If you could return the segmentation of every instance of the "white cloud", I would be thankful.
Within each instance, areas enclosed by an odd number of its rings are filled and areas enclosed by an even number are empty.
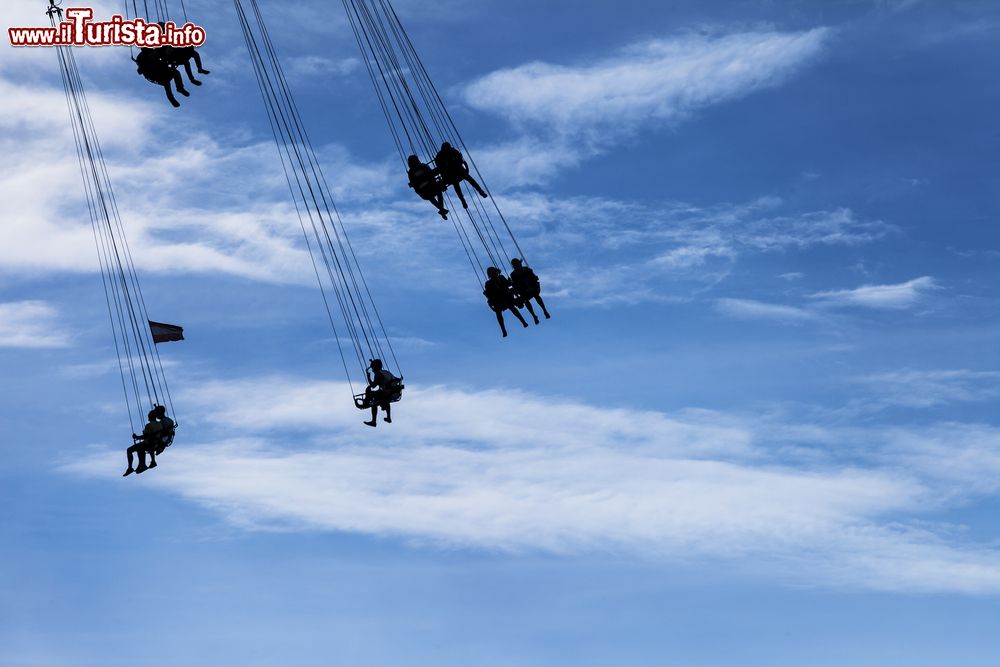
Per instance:
[[[1000,552],[957,540],[951,527],[906,519],[966,502],[977,494],[996,494],[1000,485],[1000,430],[987,426],[969,425],[914,429],[829,428],[819,425],[775,424],[716,412],[688,411],[673,415],[596,406],[514,392],[411,387],[397,408],[393,425],[365,431],[343,385],[285,376],[206,384],[180,399],[199,408],[155,473],[135,481],[178,494],[213,509],[232,522],[250,529],[331,530],[400,537],[418,543],[513,551],[622,552],[653,559],[714,559],[729,566],[800,583],[907,591],[1000,592]],[[62,468],[76,475],[110,477],[120,474],[122,453],[97,449]],[[839,447],[796,458],[796,447],[837,441]],[[191,443],[192,433],[209,434],[214,428],[221,437],[208,445]],[[943,469],[935,462],[946,451],[957,461]]]
[[[547,294],[571,296],[582,305],[680,298],[656,285],[665,276],[693,281],[697,290],[725,276],[733,262],[744,253],[785,251],[817,245],[854,245],[879,239],[891,229],[882,222],[858,220],[847,208],[785,216],[776,212],[781,202],[768,198],[746,204],[697,207],[675,201],[648,207],[599,198],[554,199],[535,194],[504,196],[505,209],[517,222],[519,236],[543,271]],[[267,142],[234,147],[193,129],[175,130],[168,124],[156,146],[142,139],[120,142],[108,149],[109,165],[131,245],[140,271],[181,272],[220,272],[263,281],[312,285],[314,279],[273,145]],[[37,109],[48,109],[47,131],[13,133],[0,141],[11,157],[0,165],[0,194],[11,216],[0,230],[0,272],[96,271],[97,264],[72,143],[59,116],[49,106],[62,92],[24,87],[21,101],[6,108],[12,119],[11,130],[35,117]],[[428,205],[405,191],[403,176],[392,163],[361,164],[341,147],[327,146],[320,153],[325,167],[337,175],[334,192],[364,262],[373,253],[402,272],[420,270],[424,289],[456,290],[455,271],[465,271],[465,258],[449,226],[437,223]],[[166,108],[93,94],[92,105],[115,107],[107,122],[129,117],[136,127],[125,133],[144,137]],[[150,188],[146,175],[156,174],[157,188]],[[680,285],[681,299],[689,288]]]
[[[537,62],[494,72],[468,85],[463,93],[467,102],[477,108],[497,112],[518,123],[542,123],[569,134],[610,132],[614,136],[651,121],[674,123],[701,108],[742,96],[759,89],[781,83],[821,52],[830,30],[821,28],[800,32],[747,32],[720,36],[690,35],[648,41],[630,46],[610,58],[576,67]]]
[[[769,303],[745,299],[723,298],[716,301],[718,310],[724,314],[732,317],[744,319],[766,319],[790,322],[812,322],[822,318],[816,313],[802,308],[786,305]]]
[[[60,327],[58,310],[43,301],[20,301],[14,302],[0,303],[0,348],[49,348],[64,347],[69,344],[68,334]]]
[[[536,62],[493,72],[467,85],[460,94],[470,106],[502,115],[520,128],[523,136],[503,144],[478,148],[475,154],[491,176],[491,182],[508,187],[542,184],[560,171],[602,154],[614,143],[650,124],[675,125],[705,107],[740,98],[760,89],[779,85],[815,59],[823,50],[831,31],[825,27],[799,32],[747,32],[724,35],[693,34],[641,42],[597,62],[568,66]]]
[[[647,206],[591,197],[556,200],[539,195],[526,194],[504,198],[505,209],[531,235],[532,260],[544,268],[545,288],[572,298],[574,304],[636,303],[653,300],[685,299],[724,279],[737,261],[744,256],[762,253],[782,253],[820,246],[853,246],[873,242],[891,233],[894,228],[880,221],[859,219],[849,208],[790,214],[783,213],[781,200],[766,198],[742,204],[724,204],[702,207],[680,202],[668,202]]]
[[[338,59],[333,59],[322,56],[313,55],[290,57],[288,69],[293,75],[304,79],[308,79],[319,76],[325,76],[344,77],[354,73],[362,66],[362,61],[356,57],[350,57]]]
[[[918,304],[931,292],[940,288],[932,277],[925,276],[898,284],[868,285],[853,289],[838,290],[815,293],[812,297],[831,304],[849,306],[857,306],[876,309],[906,309]]]
[[[315,284],[274,146],[268,142],[232,148],[193,128],[171,126],[162,114],[169,107],[91,91],[89,96],[129,241],[140,271],[217,272],[280,283]],[[0,147],[7,157],[0,166],[0,198],[5,202],[5,223],[0,229],[0,271],[26,273],[55,271],[90,272],[98,269],[92,233],[62,91],[54,88],[14,84],[0,76],[0,94],[6,98],[0,117]],[[376,178],[375,168],[344,170],[352,184]]]
[[[142,101],[104,95],[98,90],[89,94],[103,135],[114,139],[106,150],[126,229],[140,271],[222,273],[269,282],[314,285],[314,277],[272,143],[231,144],[234,138],[208,135],[198,125],[169,123],[173,110],[153,95]],[[745,204],[697,207],[676,201],[648,207],[600,198],[555,199],[524,193],[503,198],[503,204],[532,260],[541,268],[547,295],[573,297],[573,303],[587,305],[683,299],[723,279],[741,255],[757,252],[779,252],[820,245],[852,245],[880,239],[890,228],[882,222],[860,220],[848,209],[779,214],[780,201],[767,198]],[[0,146],[10,158],[0,165],[0,194],[9,216],[0,230],[0,272],[96,271],[97,263],[60,89],[11,83],[0,76],[0,91],[10,93],[0,117]],[[456,286],[456,271],[466,272],[466,260],[450,226],[439,224],[430,207],[406,190],[404,173],[391,161],[363,164],[338,145],[321,149],[321,159],[328,172],[337,174],[333,189],[365,267],[370,265],[372,252],[401,273],[420,271],[423,288],[461,293],[478,300],[478,291]],[[547,167],[540,163],[531,169],[560,169],[573,157],[567,153]],[[148,186],[154,173],[158,187]],[[675,283],[665,290],[666,277]]]
[[[872,374],[858,379],[877,395],[881,403],[916,408],[925,408],[957,402],[973,402],[990,400],[1000,395],[1000,372],[960,369],[956,370],[903,370]]]

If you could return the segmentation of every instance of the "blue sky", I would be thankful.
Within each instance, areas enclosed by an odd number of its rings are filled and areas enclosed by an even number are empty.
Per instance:
[[[54,52],[0,49],[0,198],[0,666],[226,665],[995,665],[1000,655],[995,623],[1000,607],[1000,356],[998,195],[1000,10],[994,3],[906,0],[586,3],[471,0],[398,4],[403,19],[545,286],[554,319],[501,340],[452,230],[409,192],[339,4],[262,2],[274,39],[404,367],[408,387],[390,428],[367,429],[351,404],[231,5],[188,0],[188,10],[208,31],[205,84],[174,111],[118,49],[92,49],[78,55],[153,318],[185,325],[187,341],[162,348],[182,425],[156,472],[121,480],[128,430]],[[3,26],[40,24],[39,2],[16,0],[0,7]]]

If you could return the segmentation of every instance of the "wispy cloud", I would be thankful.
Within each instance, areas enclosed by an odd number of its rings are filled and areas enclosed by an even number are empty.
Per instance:
[[[154,127],[167,124],[162,107],[92,91],[89,96],[123,216],[126,232],[141,271],[223,273],[270,282],[314,284],[308,258],[273,144],[226,145],[192,127],[172,138]],[[0,114],[0,147],[8,157],[0,166],[0,199],[5,203],[6,222],[0,229],[0,271],[21,273],[90,272],[98,270],[92,234],[61,90],[41,85],[15,84],[0,74],[0,93],[6,101]],[[326,150],[327,166],[337,166],[343,187],[376,193],[385,178],[377,165],[356,168],[342,151]],[[136,174],[158,174],[157,188],[150,188],[145,177],[136,178]]]
[[[691,34],[636,43],[604,59],[574,66],[535,62],[496,71],[468,84],[461,93],[470,106],[502,115],[521,129],[523,136],[505,144],[485,148],[477,153],[498,181],[507,185],[525,185],[544,181],[562,169],[604,152],[611,144],[650,124],[673,125],[708,106],[739,98],[761,89],[778,85],[813,61],[823,50],[831,32],[827,27],[798,32],[744,32],[725,35]]]
[[[354,73],[362,66],[362,61],[356,57],[349,57],[334,60],[323,56],[310,55],[290,58],[288,69],[295,76],[305,79],[310,79],[318,76],[329,77],[327,76],[344,77]]]
[[[723,298],[716,301],[717,309],[724,314],[733,317],[743,319],[763,319],[790,322],[812,322],[822,319],[820,315],[807,309],[786,305],[762,302],[748,299]]]
[[[867,375],[857,380],[869,388],[881,403],[916,408],[931,407],[958,402],[973,402],[990,400],[1000,395],[1000,371],[975,371],[966,369],[948,370],[914,370],[908,369]]]
[[[60,324],[58,311],[46,302],[38,301],[20,301],[18,302],[0,303],[0,348],[49,348],[64,347],[69,344],[69,336]]]
[[[203,445],[180,441],[156,471],[139,480],[211,508],[234,523],[252,529],[343,531],[399,537],[419,543],[514,551],[539,550],[567,555],[597,551],[625,552],[653,559],[711,558],[770,577],[814,584],[914,591],[1000,592],[1000,551],[956,540],[950,527],[907,520],[1000,489],[1000,431],[988,426],[956,425],[917,429],[831,428],[820,425],[778,424],[719,412],[689,411],[672,414],[608,408],[516,392],[458,390],[444,387],[414,388],[399,406],[393,427],[359,433],[359,414],[345,400],[347,386],[298,378],[269,377],[207,384],[182,398],[200,413],[188,426],[219,429],[220,439]],[[62,468],[72,474],[108,478],[120,473],[122,454],[98,449]],[[796,457],[795,449],[833,440],[842,446],[821,456]],[[947,450],[963,462],[942,471],[934,458]]]
[[[883,238],[892,228],[879,220],[861,220],[848,209],[785,213],[779,199],[767,198],[747,203],[699,207],[676,201],[649,206],[591,197],[557,199],[529,192],[504,196],[504,207],[518,222],[518,233],[544,271],[549,294],[573,296],[575,303],[586,305],[682,298],[725,276],[734,262],[747,253],[788,251],[820,245],[857,245]],[[141,271],[223,273],[270,282],[312,285],[314,280],[297,221],[271,144],[226,145],[220,138],[189,131],[177,141],[150,145],[142,138],[161,113],[139,103],[109,99],[95,93],[91,104],[115,107],[107,122],[126,117],[139,124],[136,142],[111,146],[108,154],[129,238]],[[97,270],[93,242],[70,138],[59,129],[0,141],[12,158],[0,165],[0,195],[12,216],[0,230],[0,270],[24,273]],[[424,289],[455,290],[455,267],[464,267],[465,259],[448,226],[427,223],[432,210],[405,190],[405,179],[389,164],[360,162],[341,147],[326,146],[321,156],[327,169],[338,174],[334,191],[364,262],[371,251],[403,271],[420,271]],[[55,103],[62,92],[26,87],[19,103],[6,106],[13,126],[38,119],[43,108],[47,127],[64,128]],[[162,174],[156,190],[133,177],[137,174]],[[35,183],[60,183],[41,198]],[[663,290],[664,277],[692,284]]]
[[[466,86],[464,99],[475,108],[497,112],[518,123],[541,123],[566,133],[576,134],[600,131],[617,135],[651,121],[675,122],[700,109],[782,82],[821,52],[829,33],[824,27],[802,32],[746,32],[719,36],[691,35],[652,40],[632,45],[615,55],[595,63],[573,66],[536,62],[494,72]]]
[[[607,304],[683,298],[721,281],[740,258],[763,253],[781,253],[826,246],[855,246],[874,242],[892,233],[893,227],[879,220],[862,220],[849,209],[788,212],[778,198],[765,198],[746,203],[700,207],[680,202],[665,202],[649,206],[596,198],[553,199],[538,195],[507,197],[507,208],[526,228],[539,231],[532,244],[545,263],[549,286],[573,298],[574,303]],[[563,257],[574,257],[573,263]]]
[[[853,289],[827,291],[815,293],[812,297],[833,305],[854,306],[877,309],[905,309],[917,305],[930,293],[940,288],[932,277],[925,276],[901,283],[878,285],[867,285]]]

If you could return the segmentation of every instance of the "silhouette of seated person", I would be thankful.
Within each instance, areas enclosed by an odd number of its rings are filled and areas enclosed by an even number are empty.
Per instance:
[[[135,60],[137,67],[137,72],[152,83],[162,86],[170,103],[176,108],[181,105],[174,96],[171,87],[173,82],[178,92],[185,96],[191,95],[184,87],[182,78],[176,68],[165,59],[160,49],[142,48]]]
[[[526,307],[537,325],[539,320],[531,304],[531,299],[535,300],[542,309],[546,319],[550,319],[550,315],[540,295],[540,280],[531,268],[523,265],[522,259],[514,258],[511,262],[512,270],[510,274],[510,279],[518,307]]]
[[[166,416],[165,408],[158,404],[148,414],[148,422],[144,427],[142,435],[133,434],[134,444],[127,449],[127,456],[128,466],[123,476],[127,476],[133,473],[141,473],[148,469],[157,466],[156,459],[172,441],[175,433],[175,425],[172,419]],[[133,468],[133,456],[138,453],[139,463],[138,468]],[[146,454],[150,456],[150,464],[146,464]]]
[[[452,186],[465,209],[468,205],[461,187],[461,181],[468,181],[481,197],[486,198],[487,194],[470,174],[469,167],[462,153],[447,142],[443,142],[437,154],[434,161],[444,186]]]
[[[490,307],[495,313],[502,332],[502,337],[508,337],[503,315],[504,310],[510,310],[526,329],[528,325],[516,307],[515,298],[510,281],[495,267],[488,267],[487,272],[488,280],[486,281],[483,293],[486,297]]]
[[[366,426],[377,427],[377,415],[380,406],[385,414],[384,421],[392,424],[391,413],[391,403],[394,398],[398,398],[402,388],[399,378],[383,368],[383,362],[379,359],[373,359],[370,364],[371,372],[367,374],[368,384],[365,393],[364,403],[370,405],[371,411],[371,421],[365,421]]]
[[[431,202],[437,207],[439,215],[447,221],[448,210],[444,206],[444,199],[443,194],[446,186],[439,180],[437,170],[424,163],[415,155],[409,155],[408,160],[408,169],[409,185],[420,197]]]
[[[193,46],[183,47],[176,47],[168,45],[160,46],[161,57],[169,64],[175,68],[183,66],[190,82],[195,85],[199,86],[203,83],[194,77],[190,62],[193,58],[198,74],[210,74],[210,71],[204,69],[200,55]],[[159,22],[160,29],[165,31],[165,22]]]

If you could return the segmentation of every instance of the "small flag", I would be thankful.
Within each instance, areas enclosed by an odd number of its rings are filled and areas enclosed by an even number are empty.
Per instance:
[[[175,325],[148,321],[154,342],[155,343],[171,342],[184,340],[183,331],[182,327]]]

